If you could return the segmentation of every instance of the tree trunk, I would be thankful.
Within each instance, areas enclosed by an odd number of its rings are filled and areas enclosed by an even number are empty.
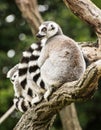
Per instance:
[[[33,35],[35,35],[35,34],[38,30],[39,26],[43,21],[43,20],[38,10],[38,7],[37,0],[15,0],[17,5],[20,10],[22,14],[22,15],[28,23],[32,31]]]
[[[63,130],[81,130],[81,129],[77,116],[78,118],[77,113],[75,108],[75,104],[73,102],[72,104],[68,106],[63,108],[60,112],[61,122],[62,122]]]

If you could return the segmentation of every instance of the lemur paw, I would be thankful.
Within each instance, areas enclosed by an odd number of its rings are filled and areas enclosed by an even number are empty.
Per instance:
[[[46,101],[50,100],[48,98],[49,96],[46,92],[44,95],[45,102]]]
[[[33,98],[31,102],[32,106],[33,106],[38,103],[42,100],[42,95],[37,95],[37,96]]]
[[[51,87],[45,92],[44,97],[44,98],[47,102],[49,100],[49,96],[50,96],[52,92],[52,88]]]

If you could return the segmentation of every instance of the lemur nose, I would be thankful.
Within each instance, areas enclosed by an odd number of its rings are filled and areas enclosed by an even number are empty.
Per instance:
[[[42,35],[38,33],[37,32],[36,37],[41,38],[45,36],[43,35]]]

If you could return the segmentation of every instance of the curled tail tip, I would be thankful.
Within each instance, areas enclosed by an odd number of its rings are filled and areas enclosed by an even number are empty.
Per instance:
[[[11,71],[10,69],[7,73],[6,77],[9,78],[11,77]]]
[[[11,78],[13,75],[18,69],[18,64],[16,65],[8,71],[6,76],[7,78]]]

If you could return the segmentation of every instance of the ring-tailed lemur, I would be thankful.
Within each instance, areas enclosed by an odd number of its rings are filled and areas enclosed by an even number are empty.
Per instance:
[[[22,61],[19,66],[19,75],[18,74],[20,84],[22,87],[24,91],[25,88],[27,88],[20,83],[25,80],[25,81],[24,85],[28,84],[27,83],[25,79],[25,78],[27,74],[27,79],[26,77],[27,81],[29,76],[31,79],[31,83],[33,80],[36,84],[38,88],[42,88],[42,84],[43,85],[46,91],[43,94],[45,100],[47,100],[49,96],[52,92],[52,89],[55,87],[59,87],[61,84],[79,79],[82,74],[84,73],[85,69],[85,64],[83,56],[81,51],[79,47],[75,41],[68,37],[64,35],[59,25],[54,22],[50,21],[46,21],[48,22],[44,22],[39,28],[39,31],[37,35],[37,37],[44,39],[47,39],[44,41],[46,41],[43,47],[42,48],[41,53],[37,53],[36,50],[39,50],[34,47],[35,51],[31,52],[31,55],[28,56],[30,57],[28,61],[25,65]],[[37,64],[33,59],[35,58],[37,62]],[[39,57],[35,54],[39,54],[40,55]],[[26,71],[22,72],[24,71],[21,72],[21,69]],[[32,88],[32,91],[34,91],[34,88]],[[27,90],[27,95],[28,93],[28,88]],[[35,103],[35,100],[32,102]],[[25,56],[27,54],[26,52]]]
[[[54,22],[50,21],[46,21],[48,22],[44,22],[39,28],[39,31],[37,35],[40,38],[47,38],[47,41],[44,47],[42,48],[40,56],[38,59],[38,64],[40,68],[41,76],[42,79],[45,85],[45,87],[46,91],[44,95],[44,99],[48,100],[47,99],[52,92],[52,91],[54,87],[58,87],[64,83],[66,82],[70,82],[79,79],[84,72],[86,67],[83,55],[78,45],[75,41],[68,37],[63,34],[62,30],[58,24]]]

